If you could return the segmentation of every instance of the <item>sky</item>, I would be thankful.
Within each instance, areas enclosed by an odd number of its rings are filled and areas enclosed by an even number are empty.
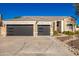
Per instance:
[[[78,25],[79,23],[79,19],[78,21],[79,17],[77,16],[76,15],[76,10],[72,3],[0,3],[0,14],[2,14],[4,21],[6,19],[10,19],[15,17],[18,16],[72,16],[76,18],[78,20],[76,21]]]

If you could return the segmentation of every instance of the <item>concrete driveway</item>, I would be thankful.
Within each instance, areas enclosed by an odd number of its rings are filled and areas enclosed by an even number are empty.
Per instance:
[[[35,56],[41,56],[39,55],[44,56],[42,55],[46,56],[45,55],[49,56],[47,55],[52,56],[50,55],[55,56],[71,56],[75,55],[71,52],[65,47],[64,46],[63,44],[51,37],[45,36],[44,38],[43,36],[35,37],[27,36],[29,37],[23,36],[8,36],[4,38],[0,38],[0,55],[6,56],[4,55],[9,56],[17,56],[17,55],[21,56],[19,55],[24,56],[30,55]]]

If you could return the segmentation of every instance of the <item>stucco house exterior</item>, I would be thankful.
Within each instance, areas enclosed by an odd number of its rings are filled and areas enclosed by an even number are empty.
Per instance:
[[[6,36],[35,36],[33,37],[42,36],[53,36],[53,31],[57,31],[61,33],[61,32],[66,31],[73,31],[73,33],[76,29],[76,27],[74,25],[76,22],[74,18],[69,16],[21,16],[23,17],[13,19],[9,19],[5,20],[1,19],[2,24],[1,29],[1,35],[5,37]]]

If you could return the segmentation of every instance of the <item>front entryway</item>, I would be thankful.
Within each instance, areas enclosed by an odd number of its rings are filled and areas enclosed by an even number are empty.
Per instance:
[[[61,33],[61,21],[57,21],[57,31]]]

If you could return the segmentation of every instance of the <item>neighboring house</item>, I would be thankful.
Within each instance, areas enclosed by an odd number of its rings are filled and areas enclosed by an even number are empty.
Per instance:
[[[69,16],[24,16],[16,19],[12,19],[2,20],[1,35],[6,36],[36,36],[34,37],[39,36],[53,36],[53,31],[63,32],[64,31],[75,31],[76,29],[75,25],[74,27],[75,21],[75,19]]]

